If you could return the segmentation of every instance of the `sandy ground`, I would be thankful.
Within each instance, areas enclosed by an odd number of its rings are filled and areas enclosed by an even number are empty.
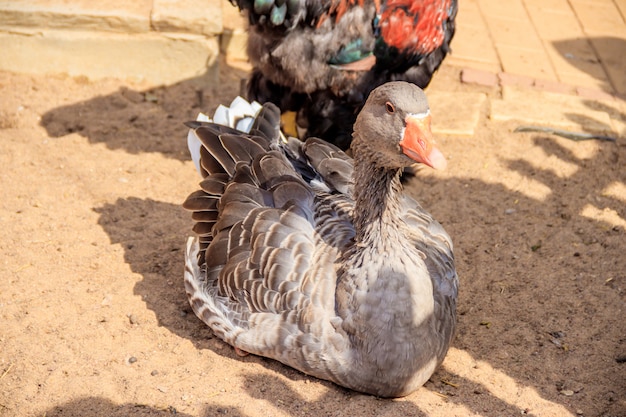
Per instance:
[[[363,416],[626,416],[626,240],[626,143],[574,142],[544,135],[511,133],[514,125],[492,123],[484,116],[474,138],[440,137],[440,146],[450,161],[444,173],[423,172],[408,188],[448,230],[456,245],[457,268],[461,279],[458,335],[444,363],[424,387],[406,398],[384,401],[311,378],[273,361],[251,356],[240,358],[190,312],[182,286],[183,245],[193,222],[179,204],[197,187],[198,177],[187,155],[183,123],[201,110],[212,111],[219,102],[229,102],[237,94],[241,71],[225,68],[220,88],[199,90],[194,80],[157,90],[113,80],[97,82],[65,77],[34,77],[0,73],[0,154],[2,194],[0,209],[0,416]],[[433,88],[472,89],[458,83],[456,71],[444,68]]]

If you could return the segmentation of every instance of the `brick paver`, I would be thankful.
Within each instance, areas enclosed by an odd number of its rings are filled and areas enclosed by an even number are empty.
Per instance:
[[[620,11],[621,13],[622,18],[626,21],[626,0],[615,0],[614,2]]]
[[[459,9],[456,21],[457,33],[452,43],[452,54],[447,58],[447,62],[453,65],[462,66],[466,66],[477,69],[489,71],[496,73],[502,70],[501,65],[485,20],[480,12],[476,0],[464,0],[459,2]]]
[[[616,5],[613,1],[605,0],[570,0],[570,3],[574,10],[584,30],[587,35],[612,35],[622,33],[623,35],[625,29],[624,25],[624,21]]]
[[[449,62],[472,68],[520,75],[548,82],[559,82],[582,88],[601,90],[608,93],[626,96],[626,0],[460,0],[457,32],[452,45],[454,51]],[[490,45],[485,45],[488,38]],[[496,59],[492,58],[495,51]]]
[[[612,85],[615,90],[622,95],[626,95],[626,34],[623,38],[609,37],[604,37],[592,38],[591,42],[598,55],[598,57],[609,76]]]

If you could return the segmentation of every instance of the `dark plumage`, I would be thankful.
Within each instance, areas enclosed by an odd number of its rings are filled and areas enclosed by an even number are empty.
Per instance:
[[[425,88],[450,49],[450,42],[454,34],[458,0],[230,0],[249,13],[249,38],[248,53],[254,68],[248,84],[248,99],[276,104],[284,111],[297,111],[298,124],[306,128],[306,136],[316,136],[332,142],[344,150],[350,145],[353,122],[371,90],[388,81],[404,80]]]
[[[286,141],[279,131],[279,110],[269,102],[257,114],[249,134],[211,123],[193,123],[189,136],[190,151],[203,178],[200,189],[185,200],[184,207],[192,211],[197,237],[189,238],[186,253],[185,285],[191,308],[219,337],[239,350],[275,359],[303,372],[355,390],[386,397],[405,396],[422,385],[444,359],[455,330],[458,279],[454,265],[452,243],[444,228],[414,200],[403,193],[399,175],[403,168],[418,162],[439,169],[446,167],[443,155],[433,146],[428,105],[424,93],[414,85],[400,82],[386,84],[373,91],[354,125],[353,159],[331,144],[314,137],[302,142],[292,137]]]

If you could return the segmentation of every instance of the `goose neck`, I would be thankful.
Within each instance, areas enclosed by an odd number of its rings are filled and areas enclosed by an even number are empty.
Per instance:
[[[400,196],[403,188],[400,179],[401,170],[381,167],[373,163],[361,161],[355,162],[354,181],[355,186],[354,191],[355,204],[354,217],[354,223],[356,234],[356,243],[369,244],[386,239],[395,238],[401,223],[400,216]]]

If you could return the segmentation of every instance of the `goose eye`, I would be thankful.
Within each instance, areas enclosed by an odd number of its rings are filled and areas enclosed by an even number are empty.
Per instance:
[[[390,102],[386,102],[385,104],[386,108],[386,111],[391,114],[395,112],[395,106]]]

